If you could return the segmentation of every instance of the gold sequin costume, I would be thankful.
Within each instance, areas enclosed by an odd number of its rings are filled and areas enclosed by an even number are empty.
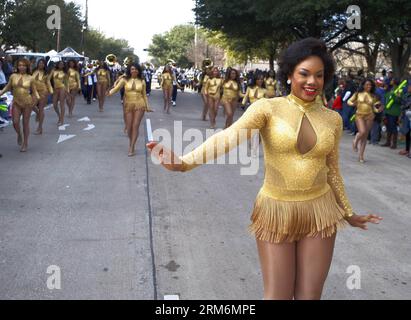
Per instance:
[[[223,79],[219,78],[212,78],[207,81],[205,88],[205,93],[210,97],[216,100],[221,98],[221,90],[223,83]]]
[[[173,85],[173,77],[170,73],[166,72],[167,73],[163,73],[161,77],[161,87],[164,89],[172,89]]]
[[[247,102],[247,100],[249,100],[251,104],[267,96],[266,95],[267,90],[263,88],[256,86],[254,88],[248,87],[245,95],[244,96],[242,103],[244,106]]]
[[[236,101],[240,96],[240,90],[239,86],[237,82],[232,80],[229,80],[223,84],[223,92],[222,103],[231,103]]]
[[[80,92],[81,88],[80,76],[79,72],[74,69],[70,68],[67,73],[68,77],[69,89],[71,91],[75,90],[79,90]]]
[[[180,158],[185,172],[193,169],[228,152],[251,137],[253,129],[259,130],[263,143],[266,169],[264,184],[256,200],[252,217],[252,223],[249,229],[259,240],[276,243],[297,241],[305,237],[312,237],[320,235],[324,238],[332,236],[336,231],[346,225],[345,218],[352,216],[353,212],[346,194],[339,168],[339,144],[342,133],[342,119],[337,113],[324,107],[319,96],[315,102],[306,103],[295,96],[291,96],[260,100],[247,109],[243,116],[229,128],[213,136],[190,153]],[[298,144],[302,126],[303,120],[308,121],[316,136],[316,145],[303,155],[299,150]]]
[[[109,71],[106,70],[102,68],[103,69],[99,69],[97,73],[97,80],[99,84],[107,84],[107,86],[110,86],[111,80]]]
[[[53,89],[50,82],[50,76],[46,75],[44,71],[37,70],[33,73],[32,77],[34,78],[37,91],[39,93],[40,99],[42,99],[46,98],[51,94],[53,94]]]
[[[276,90],[277,82],[276,80],[272,78],[269,78],[265,80],[265,84],[267,92],[266,93],[267,98],[272,98],[276,97]]]
[[[54,89],[65,89],[67,92],[69,89],[68,76],[64,71],[58,70],[54,70],[51,75],[51,79],[53,80]]]
[[[126,78],[122,78],[118,82],[114,88],[110,90],[109,94],[110,96],[120,91],[124,87],[125,89],[124,102],[125,112],[131,112],[139,110],[150,111],[147,98],[146,91],[146,85],[145,81],[137,78],[132,78],[128,79]]]
[[[356,113],[356,117],[359,118],[363,118],[366,120],[370,120],[374,119],[375,115],[374,114],[375,106],[381,103],[380,102],[378,98],[379,97],[374,96],[369,93],[365,92],[359,92],[361,93],[356,92],[348,101],[348,105],[351,106],[356,106],[357,108]]]
[[[201,94],[203,94],[204,96],[205,92],[205,91],[207,83],[210,79],[211,78],[207,75],[205,75],[202,82],[202,87]]]
[[[4,89],[0,91],[0,96],[6,92],[11,91],[13,96],[14,107],[23,108],[31,108],[33,105],[33,99],[32,95],[37,99],[41,99],[37,91],[34,78],[30,75],[26,74],[23,75],[14,73],[11,76],[8,83]]]

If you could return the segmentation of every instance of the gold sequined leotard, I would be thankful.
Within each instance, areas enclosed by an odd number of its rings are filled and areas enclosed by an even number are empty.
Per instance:
[[[68,77],[69,89],[70,91],[77,90],[81,90],[81,87],[80,76],[79,72],[74,69],[70,68],[68,71]]]
[[[149,107],[146,92],[146,84],[144,80],[133,78],[128,79],[126,78],[122,78],[113,89],[110,90],[109,94],[110,96],[121,90],[124,86],[125,90],[124,101],[125,112],[130,112],[138,110],[151,111]]]
[[[248,87],[245,95],[244,96],[242,103],[244,106],[247,102],[247,100],[249,100],[251,104],[252,104],[261,99],[267,96],[266,95],[267,90],[263,88],[255,86],[254,88]]]
[[[348,105],[351,106],[357,106],[356,115],[359,118],[363,117],[364,118],[370,118],[370,119],[374,118],[374,109],[376,105],[380,104],[378,97],[366,92],[362,92],[358,93],[355,93],[352,98],[351,97],[348,101]]]
[[[64,71],[58,70],[54,70],[51,75],[52,80],[53,78],[54,89],[58,90],[60,89],[64,89],[67,91],[69,90],[68,77],[68,76]]]
[[[330,237],[340,228],[346,225],[345,218],[353,215],[352,209],[345,193],[344,183],[339,170],[339,144],[342,133],[342,119],[337,113],[324,107],[319,96],[315,102],[307,103],[294,96],[270,99],[261,99],[250,107],[241,118],[229,128],[213,136],[190,153],[180,158],[183,165],[183,171],[189,171],[228,152],[252,136],[252,129],[259,130],[263,143],[266,169],[264,183],[255,203],[250,230],[259,240],[276,243],[297,241],[308,236]],[[314,142],[308,151],[302,153],[299,146],[306,136],[314,135]]]
[[[33,73],[33,77],[35,81],[35,85],[41,99],[43,99],[47,97],[51,94],[53,94],[53,90],[50,81],[50,76],[46,75],[45,75],[44,71],[37,70]]]
[[[276,88],[277,82],[276,80],[272,78],[269,78],[265,80],[265,84],[267,92],[266,93],[267,98],[272,98],[276,97]]]
[[[161,87],[164,89],[171,89],[173,86],[173,79],[172,75],[167,72],[165,73],[163,73],[161,77]]]
[[[99,69],[97,73],[97,77],[99,85],[100,84],[108,84],[106,85],[110,86],[111,78],[110,80],[110,75],[108,71],[104,69]]]
[[[214,99],[220,99],[221,95],[221,88],[223,83],[223,79],[219,78],[214,78],[208,80],[205,87],[205,93],[209,95],[209,97],[213,98]]]
[[[223,92],[222,103],[231,103],[239,98],[240,94],[240,90],[239,86],[237,82],[232,80],[229,80],[223,84]]]
[[[11,75],[8,83],[4,89],[0,91],[0,96],[6,92],[11,91],[13,96],[13,101],[15,102],[14,106],[20,108],[29,108],[33,106],[33,99],[32,95],[37,99],[41,99],[37,91],[35,84],[34,79],[31,75],[25,74],[24,75],[15,73]]]
[[[207,83],[210,79],[208,75],[205,75],[202,82],[202,88],[201,93],[204,94],[205,94],[205,91]]]

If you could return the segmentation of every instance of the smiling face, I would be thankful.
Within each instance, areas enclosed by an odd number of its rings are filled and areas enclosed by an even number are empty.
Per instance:
[[[372,83],[370,81],[366,81],[366,83],[364,85],[364,91],[369,93],[370,92],[371,92],[372,87]]]
[[[324,86],[324,64],[320,58],[316,56],[310,56],[296,66],[293,73],[289,76],[289,80],[291,80],[291,91],[293,95],[305,101],[310,102],[314,101],[318,95],[322,93]]]
[[[212,73],[213,77],[217,78],[218,77],[220,76],[220,73],[218,68],[213,68]]]
[[[134,66],[132,66],[130,70],[130,75],[131,73],[132,78],[137,78],[139,74],[139,73],[138,69]]]
[[[20,74],[24,74],[27,73],[27,67],[26,63],[25,63],[22,61],[21,60],[18,64],[18,68],[17,66],[18,71]]]

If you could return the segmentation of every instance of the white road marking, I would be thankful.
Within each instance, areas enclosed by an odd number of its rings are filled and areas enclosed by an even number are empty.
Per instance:
[[[146,120],[147,124],[147,132],[148,142],[152,142],[154,141],[153,136],[151,122],[151,120],[149,119]]]
[[[57,143],[58,144],[59,144],[66,141],[71,139],[77,136],[75,135],[60,135],[59,139]]]
[[[95,125],[91,124],[89,124],[87,128],[83,129],[83,131],[90,131],[94,129],[95,129]]]
[[[78,122],[90,122],[91,120],[87,117],[86,117],[79,119]]]
[[[173,301],[181,300],[179,299],[181,298],[177,295],[165,295],[164,298],[164,300]]]
[[[69,124],[65,124],[59,127],[60,132],[61,131],[66,131],[66,128],[70,126]]]

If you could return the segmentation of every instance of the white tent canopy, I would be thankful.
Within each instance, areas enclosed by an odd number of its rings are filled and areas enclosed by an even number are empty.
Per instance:
[[[62,51],[58,53],[62,58],[68,58],[81,59],[85,57],[76,52],[73,48],[69,47],[68,47]]]

